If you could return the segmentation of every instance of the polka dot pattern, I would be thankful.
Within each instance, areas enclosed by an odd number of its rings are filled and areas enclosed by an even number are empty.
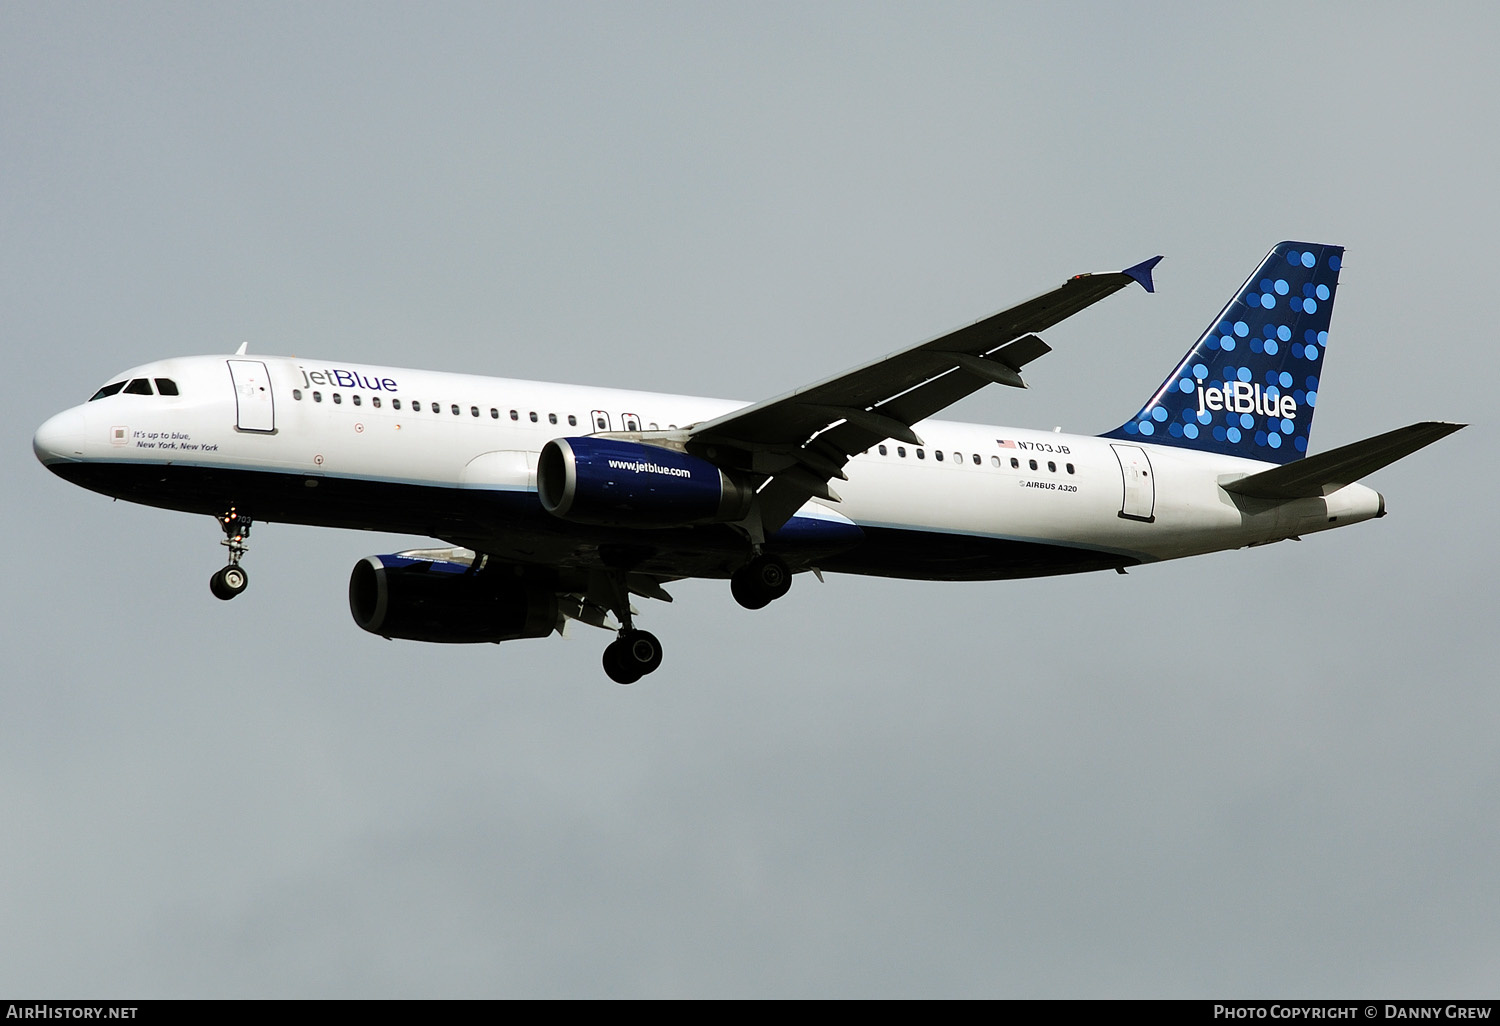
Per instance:
[[[1138,414],[1105,437],[1142,439],[1279,463],[1290,462],[1306,453],[1343,251],[1342,247],[1284,241],[1275,247]]]

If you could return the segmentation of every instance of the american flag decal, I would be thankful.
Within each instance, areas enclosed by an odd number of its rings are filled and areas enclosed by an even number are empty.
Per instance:
[[[1001,448],[1013,449],[1017,447],[1015,441],[1009,440],[997,439],[997,445]]]

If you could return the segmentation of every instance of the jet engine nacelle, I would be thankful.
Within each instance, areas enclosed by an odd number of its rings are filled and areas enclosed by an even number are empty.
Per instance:
[[[365,557],[354,566],[349,583],[349,600],[352,617],[363,630],[388,638],[445,643],[474,643],[545,637],[554,631],[558,621],[558,595],[544,589],[496,574],[476,573],[465,563],[416,558],[398,554]]]
[[[755,489],[705,460],[674,449],[610,438],[575,437],[550,440],[541,450],[537,471],[538,495],[547,512],[573,522],[614,526],[660,528],[741,520],[748,515]]]

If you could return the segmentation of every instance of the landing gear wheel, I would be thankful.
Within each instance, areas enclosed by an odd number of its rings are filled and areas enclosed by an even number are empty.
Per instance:
[[[210,588],[215,597],[226,601],[234,598],[243,592],[248,584],[248,575],[240,566],[232,564],[222,568],[211,577]]]
[[[623,685],[632,684],[639,680],[642,675],[639,671],[627,665],[622,657],[622,643],[617,640],[606,647],[603,654],[602,661],[605,672],[614,682]]]
[[[786,564],[776,557],[763,555],[755,557],[731,576],[731,591],[737,602],[747,609],[758,609],[785,595],[790,589],[792,576]]]
[[[663,656],[662,646],[656,637],[649,632],[637,630],[621,631],[620,636],[605,649],[602,662],[607,675],[617,683],[628,685],[653,672],[660,666]]]
[[[640,669],[642,675],[650,674],[660,667],[663,657],[663,649],[655,635],[643,630],[626,631],[626,633],[618,642],[623,644],[624,662]]]

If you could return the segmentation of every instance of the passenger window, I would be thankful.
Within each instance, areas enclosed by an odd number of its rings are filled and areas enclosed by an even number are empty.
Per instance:
[[[337,404],[341,404],[342,400],[341,398],[341,394],[337,393],[332,393],[332,399],[333,403]]]
[[[372,396],[372,406],[375,408],[381,408],[382,404],[382,399],[378,396]]]
[[[623,416],[626,431],[639,431],[639,420],[634,414],[626,413]]]
[[[95,393],[89,401],[92,401],[114,395],[122,390],[125,387],[126,381],[120,381],[105,385]]]
[[[302,391],[298,388],[294,388],[292,394],[294,399],[299,401],[303,398]]]
[[[160,378],[154,379],[158,394],[165,396],[178,396],[179,392],[176,383],[172,379]]]
[[[452,415],[456,416],[460,416],[460,407],[456,404],[451,404],[451,411]]]
[[[132,379],[124,388],[124,394],[150,395],[153,394],[150,382],[146,379]]]
[[[549,413],[548,417],[549,423],[554,425],[557,424],[557,415],[554,413]]]
[[[490,413],[491,417],[498,420],[500,416],[498,408],[491,408]]]
[[[602,431],[607,429],[607,421],[602,417],[596,417],[596,429]]]
[[[1075,473],[1075,466],[1071,463],[1066,464],[1066,469],[1067,473],[1071,475]]]
[[[1012,457],[1010,461],[1012,469],[1019,469],[1020,465],[1018,458]]]
[[[1000,457],[996,456],[991,457],[992,466],[997,468],[1001,467],[1002,463]]]
[[[322,399],[322,395],[320,391],[312,391],[312,395],[314,402],[321,403]]]
[[[471,406],[471,413],[472,417],[478,418],[480,415],[480,409],[476,406]]]
[[[509,411],[510,419],[513,421],[518,421],[519,419],[518,411],[514,409]]]
[[[429,405],[431,406],[431,411],[435,414],[441,414],[441,408],[439,402],[433,402]],[[456,412],[456,406],[455,408],[455,414]]]
[[[884,456],[888,455],[888,450],[886,444],[880,444],[878,447],[878,451],[880,455]]]
[[[392,402],[393,409],[399,411],[401,408],[401,400],[398,398],[394,398]]]
[[[924,449],[918,447],[915,451],[916,457],[919,459],[925,459],[925,454]]]
[[[576,416],[571,414],[567,417],[569,426],[577,426],[577,420]]]
[[[898,457],[904,458],[906,455],[906,450],[904,446],[897,446],[897,453]]]
[[[962,453],[954,452],[953,455],[953,462],[962,464],[963,460],[963,456]]]
[[[944,454],[942,450],[935,450],[934,455],[935,459],[940,462],[944,461]]]
[[[537,412],[531,411],[529,415],[531,422],[537,423],[539,418]]]
[[[977,466],[982,466],[982,461],[979,454],[975,453],[972,457],[973,464]],[[998,467],[998,458],[996,458],[996,464]]]
[[[1048,464],[1047,464],[1049,471],[1055,473],[1057,468],[1056,467],[1056,463],[1053,461],[1048,461]]]
[[[352,405],[359,406],[363,403],[360,394],[355,394],[351,396]]]
[[[1034,459],[1029,460],[1029,467],[1033,472],[1039,470],[1037,461]]]

